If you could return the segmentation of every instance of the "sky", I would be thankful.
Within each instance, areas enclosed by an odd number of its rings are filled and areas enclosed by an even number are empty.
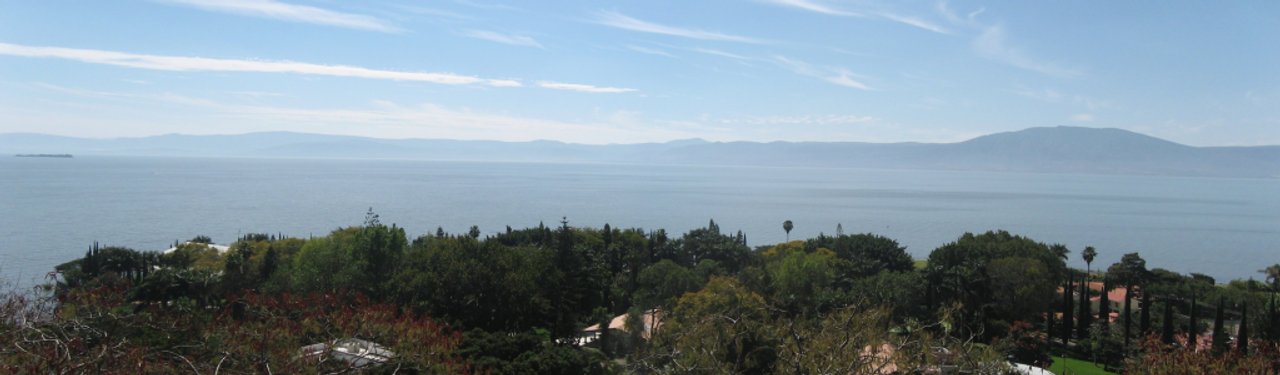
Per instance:
[[[1280,2],[1007,1],[1003,2],[830,0],[552,1],[126,0],[112,1],[0,0],[0,133],[24,132],[102,138],[173,134],[231,134],[284,131],[392,138],[473,139],[513,141],[546,140],[593,144],[656,142],[693,138],[721,141],[955,142],[990,133],[1058,125],[1121,128],[1196,146],[1280,145]]]

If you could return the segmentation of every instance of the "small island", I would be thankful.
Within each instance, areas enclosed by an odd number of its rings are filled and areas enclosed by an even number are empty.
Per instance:
[[[63,153],[65,154],[18,154],[14,155],[15,157],[36,158],[72,158],[73,155]]]

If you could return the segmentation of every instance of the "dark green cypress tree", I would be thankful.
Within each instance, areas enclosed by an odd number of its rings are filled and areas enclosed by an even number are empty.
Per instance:
[[[1198,344],[1198,336],[1199,332],[1198,325],[1198,305],[1195,294],[1193,294],[1191,299],[1190,308],[1188,328],[1187,327],[1188,337],[1187,347],[1191,349],[1194,353]]]
[[[1047,336],[1046,343],[1051,345],[1053,342],[1056,328],[1055,323],[1056,318],[1055,317],[1056,313],[1051,305],[1048,310],[1046,318],[1046,324],[1045,331]]]
[[[1237,339],[1238,343],[1237,348],[1241,355],[1247,355],[1249,348],[1248,312],[1247,300],[1242,304],[1241,311],[1241,321],[1238,332]]]
[[[1275,296],[1273,295],[1270,301],[1270,306],[1268,312],[1268,339],[1272,341],[1280,341],[1280,312],[1277,307],[1277,302]]]
[[[1105,328],[1110,322],[1110,316],[1111,310],[1109,294],[1110,286],[1106,281],[1104,281],[1100,297],[1098,317],[1099,323]]]
[[[1124,337],[1122,341],[1124,349],[1129,349],[1129,341],[1131,336],[1132,316],[1131,312],[1132,290],[1132,286],[1127,286],[1125,293],[1125,300],[1123,306],[1123,331]]]
[[[1212,349],[1215,354],[1222,354],[1227,348],[1227,339],[1225,329],[1223,326],[1225,305],[1224,299],[1221,296],[1216,311],[1212,335]]]
[[[1073,318],[1075,314],[1073,292],[1074,288],[1073,287],[1072,279],[1068,276],[1063,292],[1063,309],[1062,334],[1061,336],[1064,347],[1067,345],[1069,340],[1073,333]]]
[[[1080,287],[1080,293],[1078,306],[1079,314],[1079,318],[1076,323],[1077,335],[1077,340],[1083,340],[1089,338],[1089,330],[1092,323],[1092,309],[1089,300],[1089,292],[1087,275],[1082,280]]]
[[[1140,327],[1139,331],[1141,336],[1145,336],[1151,333],[1151,317],[1150,313],[1151,303],[1149,294],[1145,289],[1140,292]]]
[[[1165,306],[1161,339],[1164,344],[1169,345],[1173,344],[1174,328],[1172,304],[1173,306],[1172,300],[1165,299]]]

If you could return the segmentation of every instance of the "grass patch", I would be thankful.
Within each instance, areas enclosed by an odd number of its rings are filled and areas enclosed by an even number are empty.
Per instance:
[[[1114,373],[1107,371],[1100,366],[1088,361],[1074,359],[1056,356],[1052,356],[1053,363],[1048,370],[1058,375],[1078,374],[1085,375],[1099,374],[1100,375],[1114,375]]]
[[[914,269],[918,270],[922,270],[926,268],[928,263],[928,261],[924,259],[920,260],[914,260]]]

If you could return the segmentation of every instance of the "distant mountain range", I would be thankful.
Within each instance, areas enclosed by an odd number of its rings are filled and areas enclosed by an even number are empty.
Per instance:
[[[399,140],[283,132],[254,133],[239,135],[166,135],[136,138],[94,139],[23,133],[0,134],[0,154],[50,154],[213,157],[332,158],[550,162],[591,162],[648,164],[790,166],[902,169],[966,170],[1061,173],[1124,174],[1280,178],[1280,146],[1230,147],[1192,147],[1120,129],[1069,127],[1044,127],[988,135],[957,143],[760,142],[712,142],[696,139],[656,143],[613,145],[588,145],[546,141],[516,142],[411,139]]]

